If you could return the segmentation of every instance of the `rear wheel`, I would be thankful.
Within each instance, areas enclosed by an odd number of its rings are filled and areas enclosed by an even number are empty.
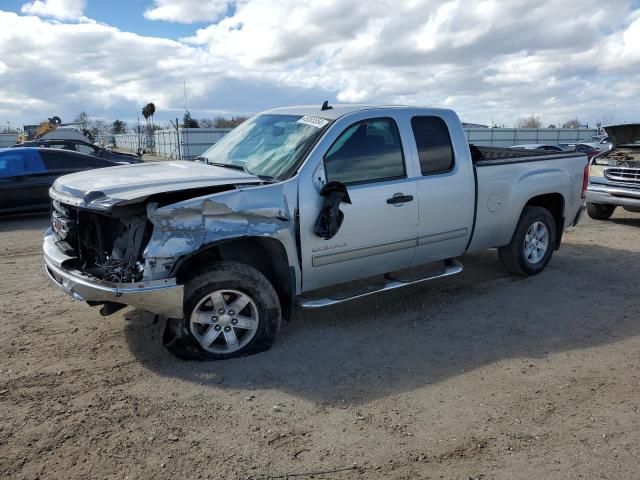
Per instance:
[[[164,337],[165,346],[174,354],[184,359],[224,359],[242,356],[266,350],[272,345],[279,329],[281,320],[280,304],[274,288],[262,273],[248,265],[236,262],[216,262],[206,272],[195,275],[185,283],[184,319],[168,319]]]
[[[507,270],[511,273],[524,276],[531,276],[540,273],[549,262],[552,256],[556,240],[556,223],[550,212],[546,208],[531,206],[526,206],[517,225],[514,235],[510,244],[498,249],[499,258]]]
[[[605,204],[591,203],[587,202],[587,212],[589,216],[593,219],[600,220],[607,220],[611,217],[615,210],[616,206],[612,205]]]

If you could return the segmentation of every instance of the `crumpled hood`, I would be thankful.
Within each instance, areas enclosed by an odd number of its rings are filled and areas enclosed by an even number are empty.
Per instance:
[[[86,206],[92,202],[108,199],[110,204],[147,197],[153,194],[199,188],[226,185],[260,183],[260,179],[250,174],[230,169],[203,164],[198,162],[178,161],[159,161],[90,170],[59,177],[51,189],[64,195],[83,200]]]
[[[640,144],[640,124],[626,124],[622,125],[615,125],[604,127],[606,132],[614,146],[628,144],[633,144],[635,143]]]

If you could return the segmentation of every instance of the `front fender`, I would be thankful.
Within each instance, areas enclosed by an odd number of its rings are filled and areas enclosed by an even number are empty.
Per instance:
[[[294,217],[291,213],[289,194],[297,192],[287,182],[256,187],[240,188],[234,190],[196,198],[165,206],[154,203],[147,204],[147,217],[154,227],[151,237],[144,252],[145,264],[145,278],[164,278],[169,275],[180,258],[194,253],[204,248],[230,240],[248,237],[272,237],[283,244],[289,258],[296,258]]]

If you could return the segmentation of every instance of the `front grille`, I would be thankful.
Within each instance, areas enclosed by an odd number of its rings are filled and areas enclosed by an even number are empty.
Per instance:
[[[605,178],[612,181],[621,182],[631,183],[640,185],[640,168],[606,168],[604,171]]]
[[[52,207],[51,222],[52,228],[58,239],[68,244],[74,251],[77,247],[77,238],[78,234],[77,229],[77,210],[73,207],[54,200],[52,202]]]

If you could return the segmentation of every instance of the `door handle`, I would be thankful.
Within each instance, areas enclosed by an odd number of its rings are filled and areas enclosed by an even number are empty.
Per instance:
[[[387,204],[401,204],[413,201],[414,196],[410,195],[405,195],[402,193],[396,193],[391,197],[386,200]]]

